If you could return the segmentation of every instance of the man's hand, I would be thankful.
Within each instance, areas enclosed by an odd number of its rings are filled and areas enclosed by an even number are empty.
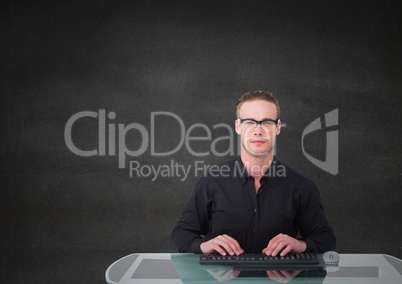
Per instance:
[[[244,251],[240,246],[238,242],[233,238],[225,234],[224,235],[220,235],[208,241],[201,243],[200,248],[203,253],[212,253],[216,251],[217,252],[222,255],[226,255],[227,253],[230,255],[239,255],[243,253]]]
[[[290,252],[293,253],[301,253],[305,251],[307,246],[305,242],[306,241],[296,239],[289,236],[285,234],[279,234],[270,240],[266,248],[263,249],[262,252],[263,253],[270,256],[277,256],[280,252],[280,256],[284,256]]]

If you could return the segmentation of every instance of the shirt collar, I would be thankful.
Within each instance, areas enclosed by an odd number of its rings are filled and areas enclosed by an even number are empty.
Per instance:
[[[236,168],[237,173],[240,178],[242,185],[244,185],[247,183],[248,179],[254,179],[253,177],[249,175],[242,161],[240,156],[239,155],[236,161],[238,164]],[[273,186],[275,177],[271,175],[272,170],[271,168],[278,164],[278,162],[276,158],[276,156],[274,156],[273,160],[270,166],[267,170],[264,175],[261,179],[262,183],[266,178],[272,187]]]

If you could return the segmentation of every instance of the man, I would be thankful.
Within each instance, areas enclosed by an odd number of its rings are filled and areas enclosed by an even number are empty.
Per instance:
[[[217,252],[221,254],[239,255],[245,252],[260,252],[273,256],[307,252],[321,253],[335,249],[336,238],[324,214],[318,190],[312,182],[277,160],[274,155],[274,146],[281,129],[279,104],[274,96],[268,92],[257,91],[244,94],[237,103],[237,119],[235,123],[235,129],[241,140],[240,158],[219,166],[220,172],[212,172],[200,178],[190,198],[184,208],[172,232],[172,243],[180,252],[207,253]]]

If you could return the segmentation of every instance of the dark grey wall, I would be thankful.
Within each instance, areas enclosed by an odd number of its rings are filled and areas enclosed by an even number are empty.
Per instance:
[[[127,157],[125,169],[119,169],[117,156],[80,157],[67,149],[63,131],[69,118],[80,111],[104,111],[116,113],[116,119],[107,119],[107,124],[141,124],[150,132],[152,112],[163,111],[174,113],[182,119],[187,130],[196,123],[203,123],[211,129],[218,123],[232,124],[235,118],[235,102],[246,90],[271,90],[281,102],[283,122],[287,124],[279,137],[277,157],[313,180],[319,187],[327,215],[338,237],[337,250],[342,253],[384,253],[402,257],[401,160],[401,35],[400,17],[393,5],[383,1],[305,1],[291,4],[278,1],[174,1],[123,4],[101,1],[86,4],[82,1],[41,4],[10,1],[3,5],[0,19],[2,29],[1,83],[0,241],[0,282],[30,283],[73,282],[102,283],[105,269],[114,260],[134,252],[171,252],[170,231],[180,210],[190,193],[196,178],[193,174],[183,181],[178,176],[161,178],[129,177],[128,161],[137,161],[142,165],[169,165],[170,161],[194,168],[196,161],[212,164],[230,159],[232,155],[195,157],[184,146],[175,154],[165,157],[151,156],[150,147],[139,157]],[[303,154],[301,146],[302,131],[311,121],[338,107],[340,123],[332,129],[339,131],[339,173],[334,176],[313,165]],[[80,148],[88,150],[98,148],[98,121],[92,117],[76,121],[72,130],[73,141]],[[167,151],[178,145],[180,133],[176,119],[165,117],[156,121],[156,151]],[[306,151],[322,160],[325,155],[325,131],[321,130],[305,139]],[[127,133],[127,148],[134,150],[139,148],[142,140],[137,130]],[[193,142],[192,147],[201,153],[210,150],[212,142]],[[229,134],[221,128],[212,132],[212,140]],[[228,148],[228,142],[219,143],[221,152]],[[206,134],[198,128],[191,136]]]

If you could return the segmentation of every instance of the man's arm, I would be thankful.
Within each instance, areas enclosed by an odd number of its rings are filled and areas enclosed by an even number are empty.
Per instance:
[[[336,238],[332,229],[324,213],[324,210],[321,202],[321,198],[317,188],[311,181],[310,183],[301,195],[300,200],[299,213],[298,211],[297,220],[299,225],[300,233],[307,246],[306,248],[306,252],[321,253],[332,250],[335,250],[336,242]]]
[[[298,202],[298,210],[297,219],[302,239],[297,238],[284,234],[279,234],[273,238],[268,242],[267,247],[262,250],[263,253],[274,256],[279,255],[283,256],[289,253],[299,253],[306,252],[321,253],[335,249],[336,239],[332,230],[325,216],[321,202],[319,192],[315,185],[312,182],[308,181],[299,190],[299,194],[297,198]]]
[[[217,236],[213,238],[206,237],[207,234],[208,236],[211,217],[212,195],[209,191],[207,178],[201,178],[198,182],[191,196],[180,215],[178,220],[171,234],[172,244],[179,252],[202,253],[208,253],[217,252],[223,255],[229,254],[232,255],[238,255],[244,252],[237,240],[225,234]]]
[[[171,234],[172,245],[180,252],[201,253],[200,244],[207,240],[204,236],[208,234],[210,215],[210,204],[208,194],[207,178],[201,177],[197,183],[190,197],[180,215],[175,226],[174,227]]]

